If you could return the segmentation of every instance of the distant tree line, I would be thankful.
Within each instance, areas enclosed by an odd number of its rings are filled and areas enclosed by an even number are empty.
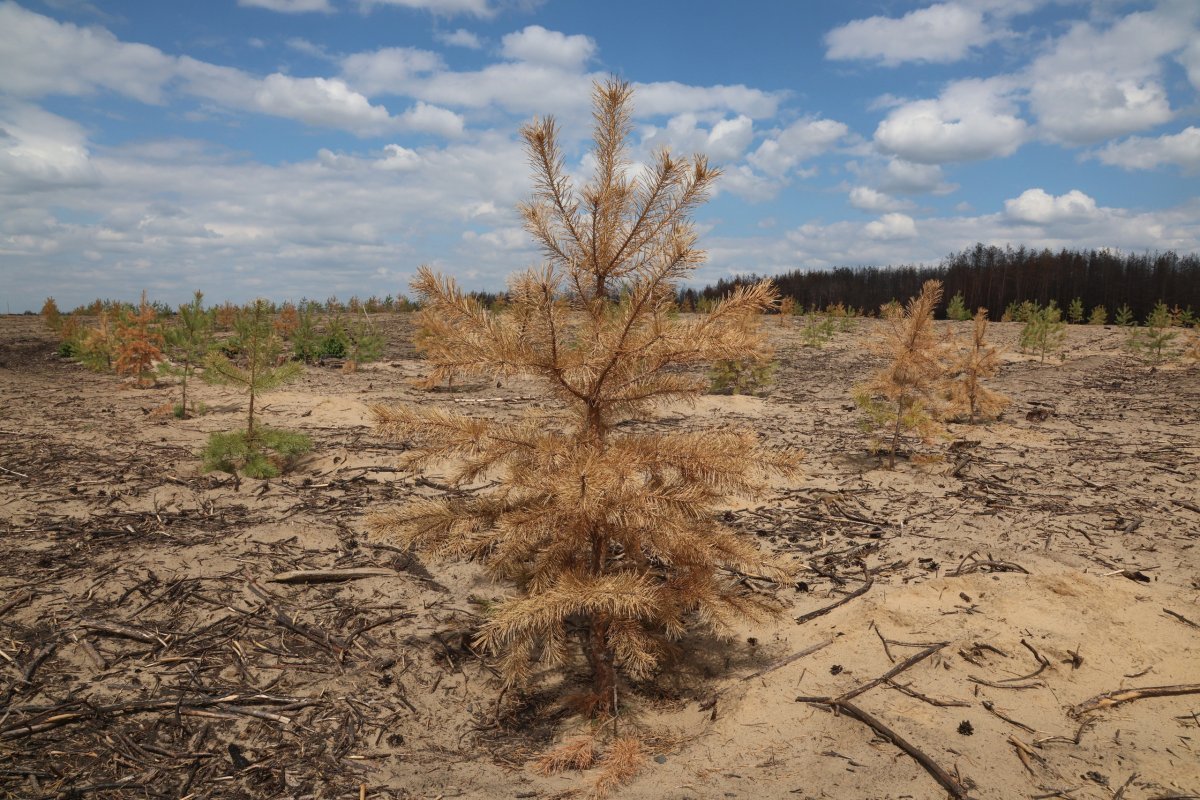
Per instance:
[[[1077,297],[1088,310],[1102,304],[1112,313],[1119,305],[1128,304],[1137,319],[1144,319],[1160,300],[1171,306],[1200,309],[1200,255],[1171,252],[1134,254],[1102,250],[1040,250],[980,245],[949,255],[936,266],[861,266],[809,271],[798,269],[773,277],[781,296],[794,298],[798,307],[823,309],[838,303],[875,314],[883,304],[919,294],[926,280],[942,281],[947,299],[961,292],[968,308],[987,307],[995,319],[1011,304],[1031,301],[1043,306],[1053,301],[1064,309]],[[699,290],[689,289],[679,293],[679,305],[693,308],[702,298],[710,301],[725,295],[735,287],[762,279],[757,276],[739,276]]]

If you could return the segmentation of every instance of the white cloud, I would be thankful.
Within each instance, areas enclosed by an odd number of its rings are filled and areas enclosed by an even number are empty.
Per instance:
[[[594,40],[584,35],[567,35],[560,32],[549,30],[539,25],[529,25],[521,31],[508,34],[502,38],[501,52],[504,57],[513,60],[552,65],[569,70],[579,69],[594,56],[597,48]]]
[[[879,187],[886,192],[904,194],[947,194],[959,187],[945,181],[941,167],[935,164],[920,164],[893,157],[888,163],[879,181]]]
[[[242,6],[263,8],[269,10],[284,13],[301,13],[316,12],[329,13],[334,10],[327,0],[238,0],[238,5]]]
[[[850,131],[845,124],[830,119],[802,119],[793,123],[773,137],[766,138],[747,160],[759,169],[771,175],[784,175],[803,161],[814,158],[832,149]]]
[[[1200,172],[1200,127],[1190,126],[1177,134],[1165,135],[1155,138],[1131,137],[1121,142],[1111,143],[1094,154],[1101,162],[1131,170],[1149,170],[1164,164],[1176,165],[1191,173]]]
[[[60,23],[50,18],[31,12],[13,3],[2,3],[0,9],[0,91],[18,96],[31,97],[50,95],[88,95],[102,89],[118,93],[146,103],[161,103],[163,86],[173,73],[174,60],[152,46],[119,42],[109,31],[99,28],[82,28],[70,23]]]
[[[1027,138],[1027,124],[1018,117],[1014,105],[1007,95],[1011,88],[1006,81],[999,79],[966,79],[948,85],[937,99],[912,101],[895,109],[877,126],[874,138],[879,150],[916,163],[934,164],[1010,156]]]
[[[767,92],[738,85],[692,86],[672,81],[647,83],[634,83],[634,99],[635,109],[639,116],[652,115],[671,115],[689,112],[698,113],[704,111],[727,111],[748,116],[753,119],[768,118],[776,115],[782,94],[778,92]]]
[[[1094,199],[1078,190],[1072,190],[1061,196],[1054,196],[1039,188],[1033,188],[1023,192],[1019,197],[1005,201],[1005,215],[1015,221],[1043,225],[1061,223],[1080,223],[1095,220],[1099,213]]]
[[[1158,81],[1129,78],[1114,80],[1111,76],[1096,72],[1082,72],[1047,77],[1037,80],[1030,92],[1031,106],[1037,115],[1041,129],[1053,139],[1074,144],[1090,143],[1152,127],[1170,120],[1172,113],[1165,89]]]
[[[866,224],[863,228],[863,232],[869,239],[889,241],[915,238],[918,234],[917,226],[912,217],[901,213],[889,213],[882,215],[879,219]]]
[[[338,79],[312,78],[298,78],[276,73],[264,78],[254,91],[254,108],[265,113],[298,120],[313,125],[350,130],[363,134],[379,133],[388,127],[391,118],[386,108],[372,104],[361,94],[350,89],[345,82]]]
[[[874,212],[890,212],[911,209],[914,204],[910,201],[896,198],[883,192],[878,191],[869,187],[859,186],[851,189],[849,193],[849,201],[852,206],[863,211]]]
[[[478,71],[439,71],[411,83],[408,93],[425,101],[451,107],[480,109],[495,106],[515,114],[541,114],[580,115],[587,112],[592,78],[583,74],[564,70],[556,66],[521,62],[506,62],[490,65]]]
[[[1159,125],[1173,117],[1162,76],[1162,60],[1167,55],[1188,48],[1182,55],[1186,61],[1200,32],[1197,28],[1197,4],[1166,4],[1153,11],[1132,13],[1116,20],[1108,29],[1100,29],[1088,22],[1077,22],[1067,33],[1055,40],[1046,52],[1034,60],[1024,75],[1029,87],[1029,102],[1043,132],[1052,139],[1075,144],[1095,142]]]
[[[479,37],[474,33],[463,28],[459,28],[451,32],[441,31],[435,33],[435,39],[443,44],[477,50],[482,48],[483,44]]]
[[[360,0],[360,5],[365,9],[369,9],[375,6],[394,6],[418,10],[428,11],[437,16],[454,16],[462,14],[483,18],[489,18],[495,15],[495,10],[487,0]]]
[[[1188,79],[1193,88],[1200,90],[1200,37],[1196,37],[1182,50],[1179,56],[1179,61],[1185,69],[1187,73]]]
[[[398,120],[401,127],[412,131],[435,134],[450,138],[462,136],[465,125],[465,120],[461,115],[446,109],[418,101],[415,105],[399,116]]]
[[[742,164],[726,169],[716,186],[718,192],[728,192],[748,202],[755,203],[764,202],[774,198],[785,185],[782,180],[765,177],[757,173],[747,165]]]
[[[73,122],[28,104],[0,101],[0,193],[20,194],[43,189],[86,185],[97,181],[99,177],[91,161],[83,129]]]
[[[444,63],[439,55],[433,52],[414,48],[392,47],[369,52],[357,53],[345,57],[341,64],[343,77],[360,91],[368,95],[389,94],[405,94],[415,77],[445,68]]]
[[[912,11],[899,18],[876,16],[851,22],[830,31],[825,38],[827,58],[838,60],[857,59],[879,60],[887,66],[909,61],[943,63],[962,60],[972,48],[984,45],[998,36],[996,30],[985,22],[980,10],[966,7],[960,3],[941,3]]]
[[[682,114],[671,118],[664,128],[649,126],[643,131],[642,146],[647,149],[656,149],[664,146],[679,154],[702,153],[718,164],[735,161],[740,158],[753,139],[753,123],[751,119],[743,115],[728,119],[720,119],[707,130],[700,126],[696,114]]]
[[[394,144],[390,144],[384,147],[385,157],[375,162],[375,167],[379,169],[406,171],[416,169],[420,164],[421,160],[420,156],[416,151]]]

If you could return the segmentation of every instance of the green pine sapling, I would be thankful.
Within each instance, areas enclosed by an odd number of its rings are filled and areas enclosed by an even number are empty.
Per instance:
[[[949,300],[946,310],[946,315],[948,319],[956,321],[966,321],[972,319],[972,316],[966,305],[962,292],[958,292]]]
[[[220,351],[209,353],[205,363],[204,379],[212,383],[237,387],[246,393],[249,399],[246,430],[212,434],[203,453],[206,470],[220,470],[236,474],[238,469],[251,478],[272,478],[297,455],[311,449],[311,440],[306,435],[256,426],[256,400],[261,393],[295,380],[303,371],[302,364],[281,359],[283,343],[273,329],[272,309],[265,300],[258,299],[238,312],[233,322],[239,350],[236,361]]]
[[[1177,332],[1172,330],[1170,313],[1165,303],[1159,301],[1148,316],[1144,328],[1131,328],[1127,346],[1136,353],[1145,361],[1153,366],[1158,365],[1172,357],[1176,353],[1170,343],[1177,337]]]
[[[1107,324],[1108,318],[1107,308],[1103,305],[1097,305],[1092,310],[1088,319],[1088,325],[1095,326],[1103,326]]]
[[[176,324],[167,328],[164,333],[167,351],[175,363],[165,362],[159,365],[159,370],[165,374],[177,376],[181,379],[181,402],[174,407],[174,416],[186,420],[194,410],[194,403],[189,406],[188,393],[188,382],[205,359],[212,347],[215,322],[215,312],[204,308],[202,292],[196,290],[192,302],[179,306]]]
[[[1084,305],[1081,298],[1075,297],[1068,306],[1067,319],[1070,324],[1081,324],[1084,320]]]
[[[383,336],[376,328],[367,311],[363,308],[345,328],[347,345],[346,360],[343,366],[343,372],[355,372],[359,365],[379,359],[382,354],[385,341]]]
[[[1019,340],[1022,351],[1031,351],[1038,354],[1040,363],[1044,363],[1046,354],[1059,348],[1065,335],[1065,324],[1062,320],[1061,311],[1053,300],[1045,307],[1034,307],[1021,331]]]

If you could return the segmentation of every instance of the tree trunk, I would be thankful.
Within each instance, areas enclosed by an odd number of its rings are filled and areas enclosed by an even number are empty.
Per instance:
[[[607,644],[609,621],[605,615],[599,614],[593,618],[589,627],[587,655],[592,674],[595,703],[593,707],[595,717],[605,716],[615,712],[616,688],[616,677],[611,653]]]
[[[897,403],[896,420],[893,437],[889,453],[888,469],[894,469],[895,461],[895,455],[900,439],[903,414],[903,397]]]
[[[255,433],[254,428],[254,416],[255,394],[254,389],[252,384],[249,394],[249,410],[248,419],[247,440],[252,441]]]

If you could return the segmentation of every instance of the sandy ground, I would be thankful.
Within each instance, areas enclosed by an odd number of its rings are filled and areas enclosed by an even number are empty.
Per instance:
[[[948,796],[929,771],[852,715],[798,699],[844,694],[924,653],[926,657],[853,698],[853,704],[922,754],[973,798],[1167,798],[1200,797],[1200,693],[1142,698],[1087,713],[1075,707],[1104,692],[1200,682],[1200,368],[1170,366],[1153,371],[1128,356],[1117,328],[1071,327],[1063,354],[1042,364],[1016,352],[1016,324],[993,326],[1005,365],[993,385],[1016,401],[999,423],[955,426],[944,459],[885,470],[866,451],[849,395],[872,364],[861,344],[875,323],[863,322],[822,349],[803,349],[796,329],[771,325],[781,364],[766,398],[709,397],[638,426],[683,429],[737,423],[809,452],[805,477],[759,502],[731,507],[726,520],[797,563],[800,581],[779,591],[790,611],[775,622],[748,626],[726,641],[698,638],[658,681],[626,688],[621,725],[642,735],[652,754],[620,798],[935,798]],[[512,416],[534,403],[531,384],[480,384],[429,394],[409,384],[423,369],[411,348],[409,319],[387,319],[391,345],[384,360],[353,374],[313,367],[300,382],[265,397],[264,421],[312,434],[317,448],[282,479],[259,481],[201,474],[195,452],[209,433],[241,423],[243,398],[227,389],[196,387],[211,413],[183,422],[159,414],[176,388],[134,389],[55,357],[53,340],[36,317],[0,317],[0,793],[13,797],[559,798],[587,796],[590,775],[536,776],[527,762],[581,727],[556,701],[579,674],[551,680],[534,696],[500,698],[494,673],[470,648],[471,633],[502,587],[485,583],[474,565],[428,563],[364,534],[364,512],[447,490],[437,475],[416,476],[394,470],[398,450],[371,435],[367,406],[378,401],[438,404],[489,416]],[[386,573],[351,582],[289,584],[270,580],[291,569],[377,567]]]

